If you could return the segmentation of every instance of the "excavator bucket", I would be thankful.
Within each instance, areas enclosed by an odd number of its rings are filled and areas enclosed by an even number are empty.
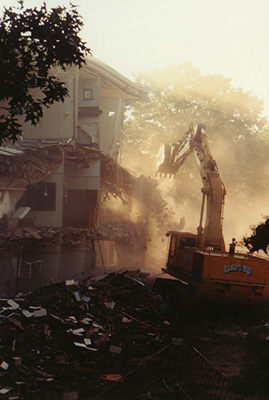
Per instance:
[[[154,176],[158,176],[163,177],[161,176],[172,178],[170,177],[175,177],[176,174],[178,170],[178,166],[174,163],[173,158],[173,147],[170,145],[162,145],[158,157],[158,162],[157,164],[158,168]]]

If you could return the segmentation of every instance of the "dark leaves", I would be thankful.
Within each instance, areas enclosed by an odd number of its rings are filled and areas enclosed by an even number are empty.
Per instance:
[[[85,55],[90,54],[90,50],[78,35],[83,25],[82,19],[73,5],[69,11],[64,7],[57,7],[47,11],[45,3],[40,8],[24,9],[22,1],[20,9],[17,13],[11,8],[5,9],[0,24],[0,54],[1,58],[0,71],[1,82],[0,91],[0,108],[6,107],[1,117],[0,130],[0,143],[10,139],[16,141],[21,132],[21,125],[16,121],[16,117],[23,116],[25,121],[31,121],[35,126],[43,115],[42,108],[51,106],[55,102],[63,101],[68,94],[68,90],[64,86],[53,74],[53,68],[57,67],[63,70],[68,66],[76,66],[81,67],[85,61]],[[33,93],[34,88],[40,90],[35,92],[35,97]]]
[[[254,252],[256,251],[263,250],[265,254],[268,254],[269,236],[269,217],[265,222],[260,224],[256,227],[252,228],[253,232],[251,236],[249,237],[244,237],[244,244],[252,254]]]

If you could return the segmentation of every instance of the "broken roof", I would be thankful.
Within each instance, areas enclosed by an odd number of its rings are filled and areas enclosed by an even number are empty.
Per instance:
[[[48,144],[50,145],[32,146],[23,147],[24,145],[0,147],[0,190],[25,189],[28,184],[34,184],[43,179],[48,175],[54,172],[58,168],[62,161],[63,156],[61,150],[57,144]]]
[[[35,184],[56,171],[63,162],[67,166],[71,166],[76,169],[87,168],[96,160],[101,160],[100,182],[101,180],[100,190],[119,199],[126,205],[124,194],[134,197],[159,216],[159,219],[167,220],[167,204],[163,199],[155,181],[142,176],[137,178],[108,156],[104,155],[101,151],[91,146],[73,143],[61,143],[57,142],[35,143],[25,142],[18,145],[3,148],[6,152],[0,153],[0,191],[17,190],[26,190],[27,184]],[[62,243],[66,242],[75,243],[84,237],[106,239],[113,239],[116,233],[117,240],[126,239],[126,232],[109,232],[109,236],[105,229],[93,230],[89,228],[44,228],[32,227],[5,231],[0,234],[0,252],[16,242],[18,244],[22,241],[38,241],[49,245],[52,241]]]
[[[123,177],[130,178],[131,174],[125,170],[109,157],[105,155],[99,150],[89,145],[53,142],[51,143],[31,143],[27,142],[16,146],[7,146],[0,149],[0,190],[25,189],[28,184],[35,184],[56,171],[63,162],[67,165],[72,165],[75,169],[87,168],[96,160],[102,160],[102,165],[101,174],[104,174],[103,178],[104,186],[114,194],[120,195],[120,188]],[[121,179],[117,176],[121,174]]]
[[[36,143],[25,142],[15,146],[7,146],[0,149],[0,191],[17,190],[25,190],[29,184],[35,184],[56,171],[64,161],[64,166],[70,166],[77,169],[88,168],[95,160],[101,160],[101,189],[123,200],[122,191],[130,191],[132,178],[131,174],[109,157],[105,155],[99,150],[93,147],[86,145],[70,143]],[[1,232],[0,237],[0,251],[4,251],[11,245],[35,241],[48,245],[52,242],[64,243],[69,242],[74,244],[81,241],[84,237],[93,238],[107,238],[107,233],[101,228],[96,229],[90,228],[81,229],[77,228],[50,228],[27,227],[19,229],[12,229]],[[118,240],[126,237],[125,232],[116,231],[118,232],[110,232],[109,237],[117,236]]]

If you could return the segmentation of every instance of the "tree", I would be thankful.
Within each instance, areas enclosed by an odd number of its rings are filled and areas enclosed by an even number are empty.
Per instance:
[[[267,211],[260,208],[261,203],[265,203],[265,194],[269,193],[268,176],[268,158],[269,142],[265,140],[267,136],[268,128],[267,120],[263,115],[263,102],[250,92],[246,92],[242,89],[233,87],[231,79],[218,75],[204,75],[189,63],[185,63],[181,65],[170,65],[166,69],[153,71],[146,73],[141,72],[136,74],[136,82],[148,88],[148,101],[137,103],[129,109],[124,128],[124,139],[122,155],[122,161],[125,167],[132,169],[139,168],[140,173],[153,176],[156,170],[158,152],[162,144],[176,142],[188,129],[190,123],[204,123],[212,154],[218,165],[221,178],[225,184],[227,191],[224,222],[225,234],[229,239],[238,236],[242,237],[245,232],[243,226],[248,226],[254,221]],[[179,211],[180,216],[186,216],[186,223],[191,222],[186,228],[192,230],[197,226],[200,213],[201,199],[200,189],[202,185],[198,170],[194,159],[191,155],[180,168],[175,180],[167,180],[164,184],[159,180],[168,197],[173,199],[174,209]]]
[[[244,244],[252,254],[254,252],[256,251],[263,250],[266,255],[268,255],[269,235],[269,218],[267,218],[265,222],[253,227],[252,228],[252,234],[248,237],[244,237]]]
[[[151,154],[156,150],[160,143],[166,142],[170,143],[187,131],[191,121],[195,124],[199,122],[207,124],[207,134],[215,137],[228,136],[231,140],[240,142],[243,137],[255,136],[263,127],[265,120],[262,116],[263,102],[250,93],[246,93],[240,88],[232,88],[231,79],[216,75],[202,75],[198,69],[192,67],[191,63],[185,63],[181,65],[171,65],[161,71],[153,71],[149,73],[136,73],[136,82],[148,88],[148,101],[137,103],[129,111],[125,126],[125,143],[144,153]]]
[[[19,1],[20,8],[15,10],[11,8],[4,8],[3,14],[0,20],[0,53],[1,57],[0,70],[0,145],[8,140],[17,141],[22,132],[21,117],[25,122],[30,121],[32,125],[37,125],[43,115],[43,107],[49,107],[56,102],[63,101],[68,95],[68,90],[60,80],[53,73],[53,69],[57,67],[64,70],[69,66],[76,66],[80,69],[85,61],[85,56],[91,52],[79,36],[83,23],[76,7],[71,4],[69,11],[64,7],[53,8],[48,11],[45,3],[40,8],[24,9],[23,1]]]

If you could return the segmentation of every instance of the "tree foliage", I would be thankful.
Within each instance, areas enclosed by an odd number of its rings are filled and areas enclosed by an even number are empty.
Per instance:
[[[261,130],[266,120],[262,118],[263,104],[261,100],[249,93],[244,92],[241,88],[232,88],[231,79],[218,75],[202,75],[198,69],[192,67],[191,63],[185,63],[181,65],[172,65],[161,71],[154,71],[150,73],[136,73],[136,82],[148,88],[148,101],[138,103],[132,108],[126,123],[126,142],[137,149],[151,154],[161,141],[170,143],[187,130],[190,122],[207,124],[208,129],[208,135],[227,135],[230,139],[240,141],[242,137],[254,135]]]
[[[267,218],[265,222],[260,224],[255,227],[252,227],[252,234],[248,237],[244,237],[244,244],[252,254],[254,252],[256,251],[263,250],[265,254],[268,254],[269,236],[269,218]]]
[[[155,172],[159,150],[162,144],[170,144],[180,139],[187,130],[191,122],[195,125],[200,122],[206,125],[206,131],[212,154],[218,165],[221,178],[227,189],[229,204],[225,209],[225,222],[228,221],[228,227],[231,237],[244,234],[242,220],[247,228],[250,223],[246,218],[255,213],[259,206],[255,206],[257,200],[262,203],[262,193],[269,192],[268,179],[269,164],[268,159],[269,142],[267,138],[268,128],[268,121],[263,115],[263,101],[252,94],[240,88],[233,87],[231,79],[218,75],[204,75],[189,63],[185,63],[181,65],[171,65],[162,70],[158,70],[147,73],[141,72],[136,74],[136,82],[148,88],[148,97],[146,101],[137,103],[129,109],[125,123],[124,138],[122,157],[125,166],[133,170],[138,167],[140,173],[153,176]],[[198,170],[194,159],[190,156],[181,167],[173,184],[166,184],[167,195],[172,198],[181,214],[187,216],[186,221],[191,220],[193,225],[200,212],[201,198],[200,194],[201,182]],[[136,160],[136,165],[131,164],[132,160]],[[195,218],[191,210],[196,210]],[[258,211],[257,218],[261,217]]]
[[[53,68],[59,68],[65,70],[67,66],[76,66],[80,68],[85,61],[85,56],[91,52],[79,36],[83,23],[76,7],[71,4],[69,10],[64,7],[58,7],[47,10],[45,2],[40,8],[25,8],[22,1],[20,9],[4,8],[3,14],[0,20],[0,53],[1,57],[0,70],[1,85],[0,90],[0,143],[9,140],[16,141],[21,134],[21,117],[35,125],[39,122],[43,115],[43,107],[49,107],[55,102],[63,101],[68,94],[68,90],[63,83],[53,73]]]

